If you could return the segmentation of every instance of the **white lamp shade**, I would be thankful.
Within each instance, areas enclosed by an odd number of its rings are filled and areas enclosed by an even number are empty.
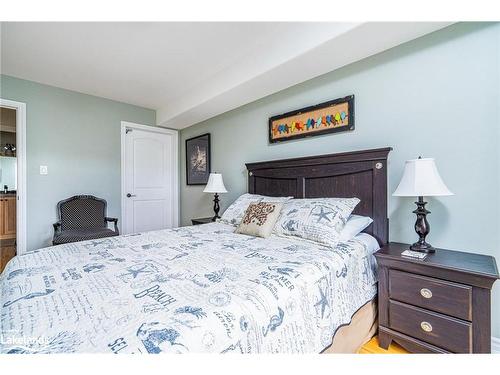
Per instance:
[[[219,173],[210,173],[208,182],[203,192],[208,193],[227,193],[227,191],[224,185],[223,179],[221,174]]]
[[[421,159],[406,160],[403,176],[397,188],[393,194],[393,196],[410,196],[414,197],[423,196],[443,196],[454,195],[447,187],[442,180],[439,174],[433,158],[423,158]]]

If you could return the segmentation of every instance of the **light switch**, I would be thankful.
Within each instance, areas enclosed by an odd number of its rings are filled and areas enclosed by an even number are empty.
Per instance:
[[[40,175],[47,175],[48,173],[48,167],[46,166],[42,166],[41,164],[40,169]]]

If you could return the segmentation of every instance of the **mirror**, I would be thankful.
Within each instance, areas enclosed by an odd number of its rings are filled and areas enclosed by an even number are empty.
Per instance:
[[[17,191],[17,169],[16,146],[16,111],[10,108],[0,107],[0,190],[3,191],[6,185],[8,191]]]
[[[12,157],[0,156],[0,187],[2,191],[6,184],[8,191],[17,190],[17,168],[16,157]]]

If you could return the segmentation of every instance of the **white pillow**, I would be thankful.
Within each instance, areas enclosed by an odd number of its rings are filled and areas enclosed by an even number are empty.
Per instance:
[[[238,226],[244,216],[247,209],[251,203],[257,203],[262,201],[267,202],[279,202],[283,203],[292,198],[293,197],[272,197],[254,194],[246,193],[236,199],[224,212],[221,217],[220,222],[236,226]]]
[[[342,242],[346,242],[350,240],[356,236],[369,226],[373,221],[370,217],[357,215],[352,214],[349,218],[347,222],[342,230],[340,234],[339,241]]]
[[[360,201],[358,198],[314,198],[310,199],[294,199],[290,200],[285,203],[280,216],[275,226],[275,233],[279,235],[295,236],[331,246],[336,246],[340,238],[340,234],[353,210]]]
[[[284,203],[290,200],[291,199],[293,199],[293,196],[282,197],[278,197],[264,196],[261,195],[260,197],[262,197],[262,202],[271,202]]]

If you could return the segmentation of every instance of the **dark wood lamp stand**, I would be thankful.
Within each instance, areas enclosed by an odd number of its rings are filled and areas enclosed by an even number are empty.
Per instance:
[[[425,240],[430,231],[430,225],[426,218],[427,214],[432,213],[426,209],[425,206],[428,203],[424,201],[422,196],[418,196],[418,201],[414,203],[417,205],[417,209],[412,212],[417,215],[417,219],[415,223],[415,230],[419,237],[419,240],[411,245],[410,250],[428,253],[434,253],[435,249]]]
[[[213,216],[212,221],[215,221],[220,218],[219,214],[220,208],[219,201],[219,197],[218,193],[215,193],[213,203],[214,201],[214,207],[213,207],[215,215]]]

